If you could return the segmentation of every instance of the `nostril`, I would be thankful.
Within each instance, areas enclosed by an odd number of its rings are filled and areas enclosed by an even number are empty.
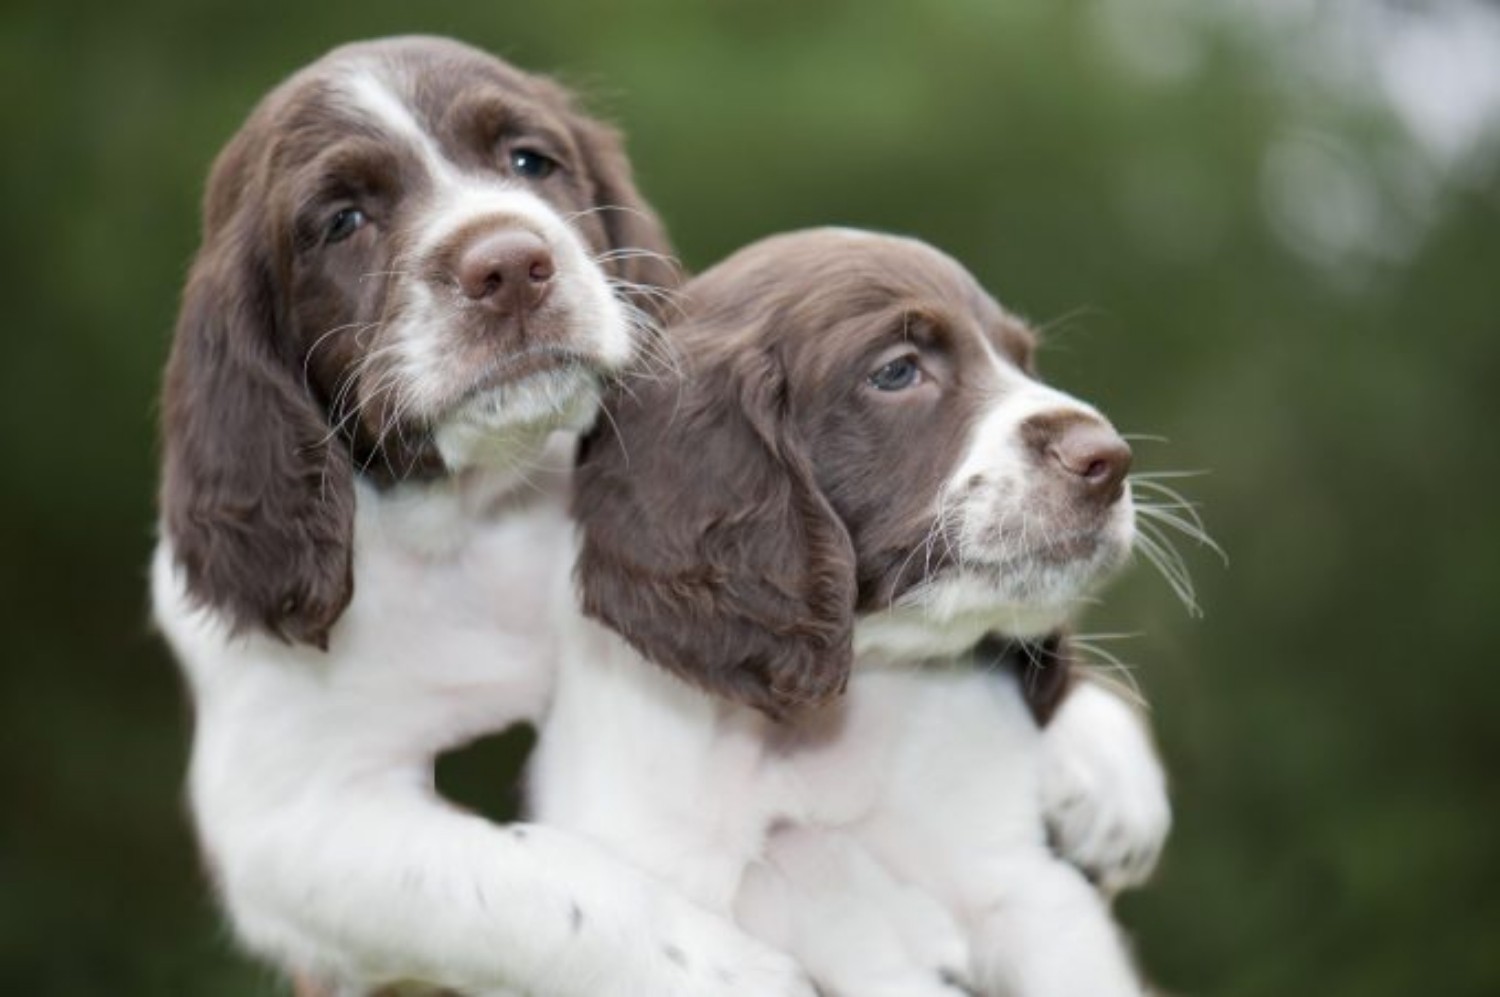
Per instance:
[[[534,309],[544,300],[555,272],[555,263],[549,248],[541,237],[526,230],[502,228],[478,236],[462,249],[453,265],[453,276],[460,290],[467,298],[497,313],[508,314]]]
[[[1056,464],[1081,484],[1085,493],[1090,497],[1113,502],[1123,494],[1123,482],[1130,468],[1133,456],[1130,447],[1107,424],[1089,422],[1070,425],[1063,430],[1047,450]]]
[[[1099,482],[1112,475],[1111,462],[1101,458],[1095,458],[1084,470],[1082,476],[1091,483]]]

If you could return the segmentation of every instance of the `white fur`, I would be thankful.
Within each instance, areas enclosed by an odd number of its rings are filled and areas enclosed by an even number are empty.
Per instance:
[[[1139,719],[1108,692],[1084,685],[1045,732],[1037,729],[1012,670],[984,672],[958,657],[988,631],[1031,636],[1057,627],[1087,589],[1128,551],[1133,529],[1128,498],[1117,506],[1097,558],[1057,568],[1017,550],[987,550],[982,527],[1025,512],[1034,471],[1019,448],[1019,425],[1032,414],[1090,408],[1022,376],[992,355],[1005,388],[980,420],[947,490],[980,480],[956,510],[963,561],[1002,565],[1027,576],[1012,583],[995,572],[963,572],[857,624],[855,671],[844,699],[794,723],[776,725],[750,710],[710,698],[644,660],[611,632],[581,619],[560,628],[562,673],[529,779],[535,819],[581,833],[665,880],[710,910],[733,911],[743,926],[795,955],[826,992],[849,995],[953,996],[971,984],[982,994],[1024,997],[1129,997],[1142,992],[1103,898],[1078,868],[1103,869],[1112,887],[1144,877],[1166,833],[1167,811],[1161,769]],[[1048,825],[1060,829],[1061,856],[1048,847]]]
[[[1146,724],[1130,704],[1096,684],[1082,683],[1069,694],[1050,723],[1044,741],[1044,774],[1042,785],[1050,832],[1058,850],[1090,873],[1109,894],[1143,883],[1153,872],[1172,823],[1164,772],[1156,761]]]
[[[553,673],[554,593],[566,590],[568,528],[561,499],[570,439],[551,452],[552,471],[530,470],[530,487],[517,490],[513,473],[476,471],[444,483],[399,487],[390,495],[359,487],[354,600],[332,632],[327,653],[256,635],[230,636],[218,616],[191,603],[164,539],[152,564],[156,617],[185,668],[197,716],[188,798],[211,869],[238,935],[251,949],[285,967],[354,989],[404,979],[438,983],[480,996],[518,990],[540,995],[807,994],[792,963],[564,829],[527,826],[519,834],[455,809],[436,796],[431,784],[431,759],[445,748],[544,714]],[[698,971],[686,974],[663,953],[669,947],[693,954]]]
[[[604,629],[582,622],[562,629],[562,675],[530,777],[534,820],[594,838],[624,861],[650,871],[711,910],[732,911],[746,928],[794,955],[824,988],[837,994],[957,994],[944,980],[970,980],[984,994],[1095,997],[1141,993],[1102,898],[1070,861],[1051,852],[1045,834],[1053,794],[1044,790],[1058,763],[1093,772],[1087,748],[1108,742],[1124,784],[1093,780],[1076,805],[1102,827],[1116,810],[1136,806],[1132,793],[1162,799],[1158,764],[1142,733],[1091,735],[1082,722],[1039,732],[1011,675],[938,664],[857,668],[845,698],[795,733],[702,694],[646,662]],[[1105,691],[1088,689],[1061,714],[1093,712],[1095,695],[1123,710]],[[1130,828],[1149,838],[1166,828]]]

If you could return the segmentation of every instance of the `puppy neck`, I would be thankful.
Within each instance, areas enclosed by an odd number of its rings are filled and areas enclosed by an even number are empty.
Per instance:
[[[892,666],[959,657],[973,651],[987,636],[998,633],[1020,642],[1037,642],[1058,629],[1077,607],[1069,604],[1023,605],[998,603],[990,586],[960,577],[912,593],[888,608],[861,615],[854,630],[854,651],[860,666]]]
[[[422,558],[439,559],[456,556],[477,529],[520,507],[541,501],[565,503],[578,436],[571,431],[541,432],[524,441],[512,437],[507,443],[506,460],[472,464],[438,476],[416,478],[384,484],[357,478],[357,539],[360,544],[382,544]]]

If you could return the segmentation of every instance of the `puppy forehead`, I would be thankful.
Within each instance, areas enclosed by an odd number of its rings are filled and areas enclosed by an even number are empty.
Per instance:
[[[1035,338],[1025,321],[1000,305],[959,262],[936,248],[917,239],[845,228],[823,228],[771,237],[747,248],[726,262],[724,268],[730,289],[765,288],[770,294],[782,293],[805,320],[800,331],[814,341],[843,334],[836,329],[844,320],[891,320],[899,313],[922,315],[943,325],[949,334],[968,340],[996,366],[1024,367],[1035,347]],[[746,273],[759,273],[761,281],[745,281]],[[884,329],[871,326],[872,336]]]
[[[802,295],[811,284],[840,291],[863,302],[889,298],[922,296],[952,301],[965,307],[979,307],[988,297],[973,278],[958,262],[930,245],[911,238],[847,228],[828,227],[777,235],[755,243],[726,260],[722,267],[732,272],[747,269],[769,271],[787,279],[788,293]]]
[[[334,50],[309,68],[310,74],[332,79],[364,77],[377,80],[413,114],[428,125],[440,120],[449,106],[467,91],[486,85],[520,98],[540,100],[545,96],[536,78],[480,50],[448,39],[422,36],[410,36],[344,46]]]
[[[439,146],[430,123],[419,120],[420,111],[410,99],[410,85],[394,67],[386,63],[372,61],[346,67],[334,78],[333,85],[339,110],[390,139],[394,139],[417,154],[429,175],[442,175],[452,171]]]
[[[336,49],[287,81],[271,101],[273,127],[289,138],[327,139],[339,134],[362,134],[416,151],[430,168],[453,159],[445,145],[444,125],[456,110],[477,101],[506,105],[516,110],[562,112],[557,95],[535,78],[476,49],[443,39],[417,37],[356,44]]]

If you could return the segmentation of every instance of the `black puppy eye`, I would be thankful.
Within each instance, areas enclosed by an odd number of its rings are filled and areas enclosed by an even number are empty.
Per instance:
[[[330,221],[325,234],[325,244],[334,244],[345,240],[367,224],[369,220],[367,215],[360,208],[350,207],[338,211]]]
[[[921,370],[914,357],[906,356],[887,363],[870,375],[869,383],[878,390],[888,392],[902,391],[921,382]]]
[[[544,179],[551,175],[557,167],[556,161],[536,151],[527,149],[516,149],[509,153],[509,167],[516,175],[527,179],[538,180]]]

